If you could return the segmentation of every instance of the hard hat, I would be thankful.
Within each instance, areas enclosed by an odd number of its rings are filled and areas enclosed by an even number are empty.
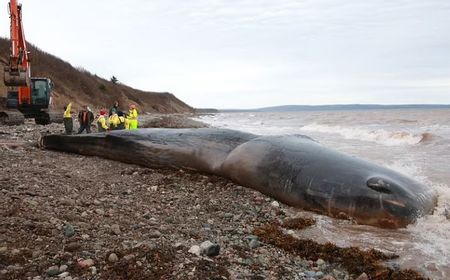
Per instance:
[[[100,109],[100,115],[106,115],[106,110],[102,109],[101,111]]]
[[[135,109],[136,107],[136,105],[135,104],[131,104],[130,107],[131,109]]]

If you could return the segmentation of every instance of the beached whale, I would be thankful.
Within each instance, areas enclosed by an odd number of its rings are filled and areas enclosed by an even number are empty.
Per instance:
[[[358,223],[386,227],[402,227],[413,222],[419,217],[432,212],[436,204],[436,194],[432,189],[401,174],[375,164],[327,148],[308,137],[300,135],[284,136],[261,136],[232,130],[208,128],[198,129],[149,129],[114,131],[107,133],[69,136],[61,135],[48,135],[40,138],[40,144],[43,148],[94,156],[98,156],[123,162],[137,164],[150,167],[166,167],[181,168],[219,175],[230,179],[244,186],[252,188],[289,205],[335,217],[349,217]]]

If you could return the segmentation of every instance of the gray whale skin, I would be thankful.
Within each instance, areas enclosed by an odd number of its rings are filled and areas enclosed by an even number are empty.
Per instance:
[[[40,144],[43,148],[100,157],[150,167],[166,167],[187,169],[226,177],[243,186],[257,190],[288,205],[338,218],[349,218],[361,224],[393,228],[404,227],[423,215],[432,213],[437,201],[435,192],[430,188],[399,173],[361,159],[328,149],[310,138],[302,135],[278,136],[260,136],[233,130],[210,128],[198,129],[148,129],[113,131],[108,133],[69,136],[61,135],[47,135],[40,138]]]

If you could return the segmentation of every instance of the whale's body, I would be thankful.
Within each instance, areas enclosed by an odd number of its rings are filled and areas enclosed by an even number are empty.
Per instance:
[[[302,135],[282,136],[261,136],[232,130],[208,128],[199,129],[145,129],[73,136],[55,135],[44,136],[41,140],[41,144],[44,148],[95,156],[151,167],[166,167],[181,168],[219,175],[230,179],[242,185],[259,191],[289,205],[335,217],[350,217],[359,223],[385,227],[401,227],[413,222],[419,217],[432,212],[436,203],[436,196],[433,190],[401,174],[375,164],[326,148],[310,138]]]

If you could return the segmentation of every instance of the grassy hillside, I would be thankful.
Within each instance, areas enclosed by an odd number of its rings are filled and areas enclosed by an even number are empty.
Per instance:
[[[32,76],[37,77],[48,77],[52,79],[55,85],[54,92],[54,107],[60,109],[70,101],[74,101],[74,107],[79,108],[84,104],[97,108],[104,107],[109,108],[115,100],[118,100],[121,108],[126,109],[129,104],[133,103],[137,105],[141,112],[176,113],[194,112],[194,109],[177,98],[173,94],[165,92],[146,92],[134,89],[125,85],[116,84],[92,74],[85,70],[76,68],[68,63],[29,44],[29,51],[31,52],[32,66]],[[3,66],[7,63],[9,55],[9,41],[4,38],[0,38],[0,61],[1,67],[0,96],[6,96],[6,87],[3,82]],[[115,70],[111,68],[111,73]]]

